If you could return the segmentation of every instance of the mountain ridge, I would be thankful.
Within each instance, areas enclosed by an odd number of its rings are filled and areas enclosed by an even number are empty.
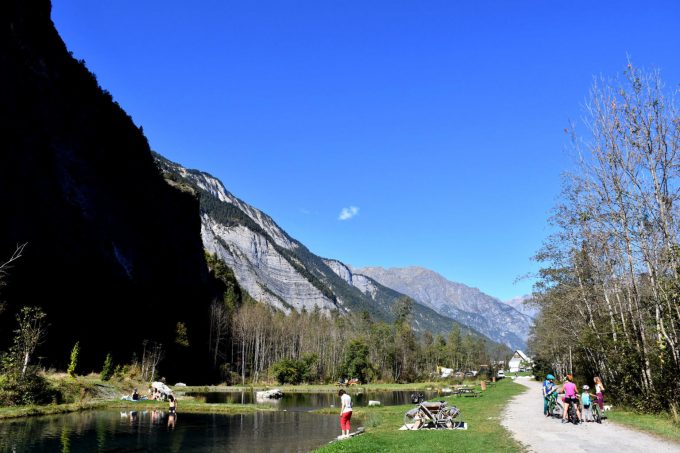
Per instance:
[[[336,259],[318,257],[278,226],[269,215],[244,202],[229,192],[220,180],[204,171],[188,169],[155,153],[156,161],[170,183],[197,193],[201,205],[202,237],[205,248],[232,268],[239,284],[253,298],[285,311],[306,309],[311,310],[318,309],[325,312],[338,311],[344,313],[366,311],[377,319],[390,322],[395,318],[390,307],[404,295],[366,276],[360,275],[354,277],[350,267]],[[414,303],[412,321],[417,331],[429,330],[435,333],[446,333],[456,324],[460,326],[463,332],[489,338],[472,328],[440,314],[428,307]]]
[[[375,265],[361,268],[354,268],[355,273],[368,276],[386,286],[404,294],[446,316],[454,319],[480,332],[494,340],[516,349],[525,349],[529,328],[533,322],[531,318],[496,298],[484,293],[480,290],[461,283],[453,282],[434,271],[418,266],[411,266],[403,268],[382,268]]]

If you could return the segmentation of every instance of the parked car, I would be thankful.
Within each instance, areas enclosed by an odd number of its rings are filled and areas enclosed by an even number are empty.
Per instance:
[[[504,378],[505,376],[504,371],[502,370],[498,370],[497,374],[497,378]]]

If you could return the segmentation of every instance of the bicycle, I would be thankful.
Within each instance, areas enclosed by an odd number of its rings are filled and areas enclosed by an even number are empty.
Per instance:
[[[557,396],[557,392],[554,392],[549,395],[548,404],[548,413],[551,417],[560,418],[562,417],[562,406],[558,403]]]
[[[591,405],[591,409],[594,421],[601,424],[602,422],[603,417],[601,411],[597,402],[592,402]]]
[[[580,422],[577,411],[577,404],[579,404],[578,394],[576,397],[569,399],[569,405],[567,411],[567,420],[577,426]]]

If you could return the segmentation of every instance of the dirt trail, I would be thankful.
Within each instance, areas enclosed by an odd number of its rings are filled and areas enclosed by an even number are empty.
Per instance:
[[[514,437],[528,447],[528,451],[540,453],[547,452],[551,453],[562,450],[573,452],[595,452],[599,453],[609,451],[651,453],[680,452],[680,445],[670,442],[614,424],[606,420],[601,423],[584,423],[579,425],[563,424],[558,420],[542,416],[542,402],[540,384],[532,379],[519,377],[514,381],[523,385],[530,389],[511,400],[503,414],[502,424],[513,433]]]

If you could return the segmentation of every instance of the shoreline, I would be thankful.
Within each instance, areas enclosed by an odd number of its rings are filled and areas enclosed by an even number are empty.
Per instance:
[[[455,386],[443,383],[426,382],[426,383],[392,384],[371,384],[351,386],[338,386],[333,384],[289,385],[276,386],[268,385],[242,386],[189,386],[171,387],[178,397],[178,412],[204,413],[243,414],[264,411],[273,411],[277,409],[267,405],[257,404],[209,403],[196,402],[192,397],[183,397],[181,393],[220,392],[226,393],[233,392],[251,392],[276,388],[286,393],[335,393],[341,388],[352,394],[365,392],[416,391],[432,391],[437,392],[445,388]],[[143,400],[136,402],[125,400],[104,398],[80,402],[42,405],[18,406],[0,406],[0,420],[38,416],[62,414],[90,410],[115,409],[168,409],[168,403],[159,401]],[[117,390],[121,391],[120,387],[108,386]]]

